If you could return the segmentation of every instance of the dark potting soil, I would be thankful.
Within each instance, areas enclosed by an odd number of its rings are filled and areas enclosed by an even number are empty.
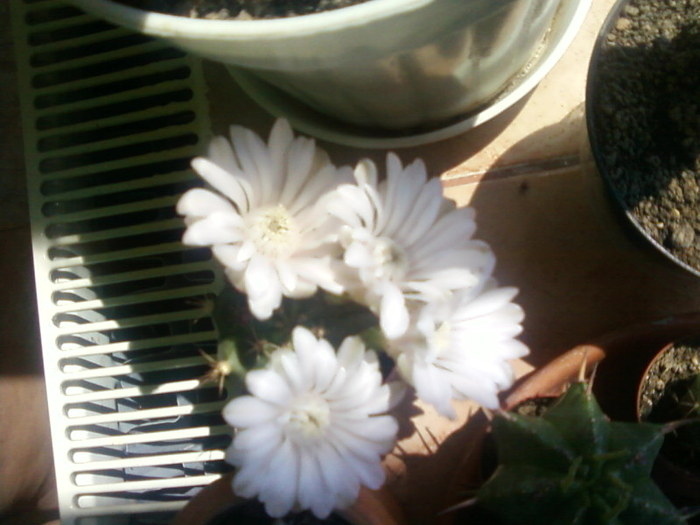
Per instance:
[[[195,18],[218,19],[237,19],[241,20],[275,18],[279,18],[309,14],[336,9],[366,2],[372,0],[117,0],[121,3],[142,9],[164,13]]]
[[[633,0],[623,10],[601,50],[594,107],[595,126],[612,184],[631,213],[652,238],[689,266],[700,270],[700,0]]]
[[[538,397],[530,398],[524,401],[515,406],[512,411],[520,415],[532,417],[540,417],[560,398],[552,396],[546,396],[544,397]]]

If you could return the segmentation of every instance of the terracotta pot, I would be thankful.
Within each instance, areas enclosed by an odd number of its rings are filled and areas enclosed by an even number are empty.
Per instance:
[[[697,471],[690,470],[683,465],[664,454],[663,447],[654,465],[653,476],[670,500],[679,506],[700,505],[700,476]],[[649,377],[651,370],[659,360],[677,344],[683,342],[683,338],[677,342],[666,345],[651,359],[641,376],[637,391],[636,404],[636,415],[638,420],[646,419],[642,402],[642,394]],[[693,335],[697,336],[700,332],[700,327]],[[697,345],[698,340],[696,336],[693,343]]]
[[[232,473],[228,473],[218,480],[203,488],[181,511],[171,525],[206,525],[213,519],[228,509],[246,500],[234,495],[231,487]],[[374,491],[362,488],[358,499],[354,505],[338,514],[353,525],[403,525],[405,521],[400,507],[392,493],[386,488]]]
[[[581,366],[585,360],[587,376],[595,371],[594,391],[605,413],[613,419],[631,421],[636,420],[637,394],[638,382],[651,359],[670,342],[697,333],[700,328],[700,311],[660,319],[652,322],[635,324],[609,333],[589,343],[579,345],[561,355],[543,367],[524,377],[517,383],[503,402],[503,409],[510,409],[526,399],[543,396],[560,395],[571,381],[578,377]]]

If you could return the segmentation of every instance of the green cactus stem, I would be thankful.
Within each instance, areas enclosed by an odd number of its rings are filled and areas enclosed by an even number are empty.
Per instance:
[[[288,343],[295,325],[305,326],[337,347],[349,335],[361,335],[368,346],[377,349],[383,344],[376,317],[368,308],[353,301],[347,297],[334,295],[321,291],[308,298],[291,300],[285,298],[281,306],[270,319],[262,321],[255,318],[250,311],[244,294],[227,285],[222,290],[205,310],[210,312],[219,340],[216,356],[201,353],[211,367],[203,379],[217,384],[221,394],[225,386],[228,394],[242,391],[243,378],[247,371],[265,366],[273,352]]]
[[[680,408],[684,411],[683,417],[691,421],[679,428],[674,436],[681,448],[685,450],[686,456],[696,467],[700,465],[700,374],[698,374],[690,382],[680,401]]]
[[[493,434],[498,452],[499,466],[492,476],[480,489],[474,501],[506,523],[522,525],[534,524],[567,525],[660,525],[685,523],[679,512],[668,500],[650,478],[651,468],[664,439],[663,426],[650,423],[612,422],[604,415],[586,383],[574,383],[558,401],[540,417],[524,416],[509,412],[498,412],[493,419]]]
[[[675,421],[663,447],[662,454],[685,468],[696,472],[700,471],[700,374],[672,383],[666,393],[662,396],[654,407],[649,416],[650,421],[658,422]]]

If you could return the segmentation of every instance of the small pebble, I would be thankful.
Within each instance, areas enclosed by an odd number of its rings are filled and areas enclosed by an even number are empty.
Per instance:
[[[678,248],[686,248],[691,247],[695,239],[695,232],[693,228],[686,224],[682,224],[673,227],[671,231],[670,241],[672,245]]]
[[[632,22],[627,18],[621,18],[616,22],[616,29],[620,31],[623,31],[629,28],[632,24]]]

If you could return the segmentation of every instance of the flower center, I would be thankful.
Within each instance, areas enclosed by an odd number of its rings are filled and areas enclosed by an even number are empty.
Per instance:
[[[284,256],[290,254],[298,244],[299,234],[298,228],[293,218],[281,203],[274,207],[263,208],[250,214],[246,219],[251,238],[257,249],[261,254],[274,257]]]
[[[315,395],[308,395],[297,398],[292,404],[288,416],[286,428],[289,436],[293,439],[306,441],[321,437],[324,433],[330,422],[330,409],[325,399]]]
[[[406,275],[408,268],[408,258],[404,249],[392,240],[387,238],[378,238],[375,243],[372,252],[375,265],[375,277],[379,279],[388,279],[393,281],[400,280]]]

